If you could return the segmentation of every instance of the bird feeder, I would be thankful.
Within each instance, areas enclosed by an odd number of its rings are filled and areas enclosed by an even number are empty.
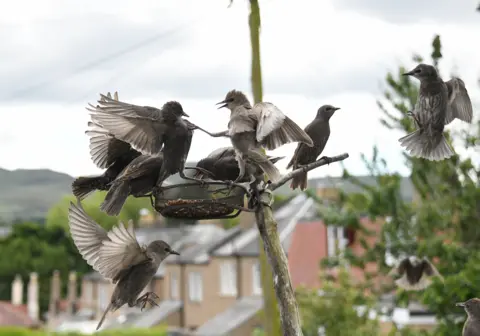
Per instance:
[[[173,185],[162,187],[161,191],[158,195],[153,195],[152,205],[156,211],[166,218],[189,219],[194,219],[198,220],[207,219],[218,219],[235,218],[243,211],[251,212],[255,211],[244,207],[245,196],[249,195],[248,190],[241,185],[237,184],[230,185],[224,182],[218,181],[210,181],[203,184],[196,182]]]

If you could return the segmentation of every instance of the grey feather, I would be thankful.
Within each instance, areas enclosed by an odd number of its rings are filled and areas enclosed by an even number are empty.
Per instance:
[[[454,77],[445,83],[447,85],[448,93],[448,105],[447,112],[445,120],[445,124],[449,124],[456,118],[471,124],[473,117],[473,109],[471,101],[468,93],[464,83],[460,78]]]

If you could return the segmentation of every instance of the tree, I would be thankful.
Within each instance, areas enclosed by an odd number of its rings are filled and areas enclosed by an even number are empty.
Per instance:
[[[428,288],[419,293],[396,290],[396,304],[405,306],[410,300],[418,300],[435,313],[439,322],[432,334],[442,336],[461,334],[462,325],[458,320],[458,316],[465,316],[464,312],[455,307],[455,303],[477,296],[480,291],[480,231],[478,227],[480,215],[479,162],[474,163],[471,158],[461,158],[457,155],[448,160],[436,162],[413,158],[405,154],[405,161],[411,172],[410,178],[414,186],[415,200],[406,200],[401,197],[401,175],[388,172],[387,162],[379,157],[378,150],[374,148],[372,159],[363,158],[377,185],[365,185],[345,171],[344,178],[360,186],[364,192],[340,196],[337,212],[322,211],[326,222],[356,228],[366,234],[374,234],[361,224],[358,218],[366,213],[372,220],[390,218],[382,226],[381,233],[373,247],[363,242],[368,249],[360,256],[345,251],[344,257],[354,267],[363,267],[370,262],[375,262],[378,267],[362,286],[370,286],[374,297],[391,290],[393,286],[374,286],[372,281],[378,276],[385,276],[391,266],[386,264],[386,252],[397,258],[413,254],[427,257],[435,262],[445,279],[445,284],[437,280]],[[407,70],[401,66],[396,74],[387,74],[384,99],[377,104],[385,116],[381,121],[385,127],[407,133],[414,130],[413,122],[405,113],[413,109],[418,93],[418,82],[400,75]],[[479,140],[480,123],[476,122],[463,132],[446,131],[449,140],[454,142],[454,147],[473,148]],[[432,43],[431,63],[437,68],[442,58],[440,37],[436,36]],[[414,331],[402,330],[403,335],[416,335]],[[423,62],[422,56],[413,56],[414,62]]]

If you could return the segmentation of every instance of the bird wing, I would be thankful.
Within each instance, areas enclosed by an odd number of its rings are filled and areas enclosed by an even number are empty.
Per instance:
[[[471,123],[473,116],[473,111],[472,104],[464,83],[460,78],[454,77],[445,83],[447,87],[448,91],[448,102],[449,102],[445,119],[445,125],[450,123],[456,118],[466,122]]]
[[[427,275],[428,276],[437,276],[441,278],[443,278],[434,265],[426,258],[425,257],[422,261],[422,267],[423,273]]]
[[[91,128],[85,132],[90,138],[90,153],[92,161],[98,168],[103,169],[107,168],[114,163],[117,159],[131,151],[138,152],[132,148],[130,144],[115,138],[111,133],[99,124],[91,121],[87,125]]]
[[[76,205],[71,202],[69,210],[69,225],[73,240],[83,258],[97,271],[106,279],[112,279],[115,284],[118,274],[123,270],[146,260],[147,258],[145,251],[137,242],[134,230],[133,223],[130,221],[127,229],[121,221],[118,227],[114,226],[111,231],[107,232],[97,223],[87,215],[80,202]]]
[[[228,135],[231,136],[238,133],[247,132],[254,132],[258,121],[257,115],[252,112],[252,109],[242,106],[238,106],[231,112],[231,116],[228,125]]]
[[[390,271],[388,275],[391,276],[395,274],[397,274],[401,276],[403,276],[407,269],[412,267],[412,266],[408,257],[406,257],[395,267]]]
[[[114,135],[114,137],[128,143],[134,148],[143,154],[150,155],[155,155],[160,151],[163,145],[163,136],[167,130],[167,126],[164,121],[162,110],[148,106],[140,106],[126,103],[112,99],[102,94],[98,104],[96,107],[91,104],[86,108],[91,112],[92,120],[100,125]]]
[[[318,119],[315,119],[309,124],[305,127],[305,133],[313,140],[314,146],[312,147],[302,142],[299,142],[293,156],[287,167],[287,169],[293,166],[296,170],[296,166],[299,162],[299,157],[304,159],[301,161],[306,161],[310,163],[314,162],[318,156],[322,153],[330,136],[330,132],[329,123]]]
[[[152,167],[156,167],[161,166],[161,162],[163,162],[163,152],[158,156],[148,156],[144,155],[140,156],[134,160],[128,165],[125,168],[118,176],[115,181],[133,180],[142,176],[151,171]]]
[[[267,150],[273,150],[285,144],[292,142],[302,142],[311,147],[313,146],[313,142],[309,135],[294,122],[289,118],[277,107],[274,104],[266,102],[261,102],[256,104],[255,104],[252,110],[258,121],[258,125],[256,131],[256,138]]]

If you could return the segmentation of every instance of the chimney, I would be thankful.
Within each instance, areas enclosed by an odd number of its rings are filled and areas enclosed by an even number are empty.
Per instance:
[[[68,294],[68,304],[67,311],[68,315],[72,315],[76,313],[77,292],[77,279],[76,272],[72,271],[69,273]]]
[[[29,317],[36,323],[39,321],[39,291],[38,276],[36,272],[30,273],[30,278],[28,286],[27,307]]]
[[[13,283],[12,284],[12,293],[11,297],[12,301],[12,305],[17,305],[15,306],[22,305],[23,303],[23,281],[20,275],[18,274],[17,274],[14,279]]]
[[[51,284],[50,302],[49,305],[49,318],[53,318],[58,315],[59,311],[59,306],[61,285],[60,274],[58,270],[55,270],[53,273]]]

